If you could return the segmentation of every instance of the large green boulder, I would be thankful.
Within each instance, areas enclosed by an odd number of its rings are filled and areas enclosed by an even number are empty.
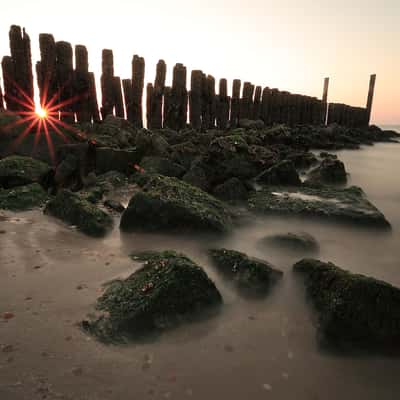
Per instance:
[[[71,192],[67,190],[60,190],[57,194],[55,198],[48,202],[45,209],[45,213],[53,216],[71,225],[77,226],[78,229],[84,233],[91,236],[103,236],[113,227],[113,220],[111,216],[93,204],[76,193]]]
[[[213,249],[209,250],[209,254],[213,262],[222,273],[234,282],[241,291],[246,294],[267,294],[270,290],[282,277],[283,273],[275,268],[267,262],[254,258],[249,258],[246,254],[233,250],[223,249]]]
[[[0,160],[0,187],[9,188],[33,183],[37,183],[50,171],[50,166],[44,162],[28,157],[15,155],[13,156],[9,156]]]
[[[105,314],[91,321],[85,321],[83,327],[104,340],[117,340],[170,327],[185,320],[200,316],[203,311],[222,304],[222,298],[218,290],[202,268],[185,256],[171,251],[149,252],[137,253],[130,256],[136,261],[145,262],[145,266],[136,271],[126,279],[113,281],[98,300],[96,308]]]
[[[23,186],[19,186],[14,188],[8,189],[0,189],[0,209],[4,209],[14,211],[23,211],[43,206],[48,199],[49,198],[47,194],[39,184],[34,183],[29,185]]]
[[[207,193],[176,178],[154,175],[147,178],[142,191],[135,194],[131,199],[127,208],[122,216],[120,226],[122,230],[130,231],[139,229],[151,231],[158,230],[227,232],[232,226],[231,215],[224,204]]]
[[[323,335],[320,337],[334,344],[351,344],[357,347],[383,348],[400,347],[400,290],[387,283],[367,276],[351,273],[340,268],[331,263],[327,263],[312,259],[304,259],[293,266],[294,271],[304,277],[307,293],[315,306],[319,316],[319,332]]]

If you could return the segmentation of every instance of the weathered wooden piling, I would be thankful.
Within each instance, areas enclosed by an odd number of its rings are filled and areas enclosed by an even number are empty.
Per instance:
[[[13,62],[11,56],[4,56],[2,60],[2,71],[4,79],[4,99],[8,110],[15,111],[19,110],[18,104],[15,99],[17,98],[17,89],[14,83],[15,75]]]
[[[163,97],[165,84],[166,74],[166,64],[164,60],[159,60],[157,64],[156,71],[156,75],[153,89],[152,94],[150,116],[149,114],[150,119],[147,123],[151,122],[149,126],[153,129],[162,129],[163,117],[162,113],[163,103]]]
[[[90,95],[90,85],[88,57],[88,53],[86,47],[82,45],[75,45],[75,71],[74,82],[75,88],[74,88],[77,99],[74,105],[76,116],[78,122],[91,122],[90,101],[89,97]]]
[[[148,83],[146,87],[146,115],[147,129],[153,129],[152,124],[152,118],[154,96],[154,88],[152,83]]]
[[[196,130],[200,130],[202,125],[202,91],[203,75],[202,71],[198,70],[192,70],[191,75],[191,80],[189,98],[189,119],[191,127]]]
[[[178,63],[174,66],[172,88],[166,90],[164,97],[164,126],[178,131],[182,129],[186,126],[188,101],[187,97],[186,80],[186,67],[182,64]]]
[[[101,112],[103,121],[108,115],[113,114],[114,104],[114,63],[113,54],[112,50],[108,49],[104,49],[102,52],[102,68],[101,83],[102,101]]]
[[[0,110],[3,110],[4,109],[3,96],[1,84],[0,85]]]
[[[270,113],[271,91],[269,87],[265,87],[262,92],[261,107],[261,118],[265,124],[266,125],[271,125],[270,114]]]
[[[73,55],[72,45],[68,42],[60,41],[56,43],[56,74],[57,78],[58,100],[60,115],[60,119],[70,123],[74,122],[74,105],[73,107],[74,99],[74,86]]]
[[[244,82],[243,86],[242,97],[240,100],[240,104],[239,119],[247,119],[251,118],[252,98],[253,100],[254,85],[253,85],[249,82]]]
[[[126,113],[126,118],[127,120],[132,122],[133,120],[133,108],[132,87],[132,83],[131,79],[123,79],[122,82],[125,105]]]
[[[371,117],[372,108],[374,93],[376,78],[376,74],[372,74],[370,77],[369,88],[367,100],[366,111],[366,125],[369,125]]]
[[[93,72],[89,72],[89,107],[91,119],[94,122],[99,122],[100,120],[100,115],[97,97],[97,92],[95,82],[95,77]]]
[[[260,86],[256,86],[254,94],[254,98],[252,108],[251,115],[251,119],[256,120],[260,119],[261,115],[261,103],[262,87]]]
[[[21,111],[32,110],[34,107],[34,93],[33,80],[30,39],[24,28],[21,30],[20,26],[12,25],[9,34],[11,56],[13,68],[13,76],[9,77],[5,77],[5,79],[11,79],[13,84],[17,89],[16,94],[15,111]]]
[[[132,61],[132,122],[135,127],[139,128],[143,128],[143,113],[142,106],[144,85],[145,63],[145,59],[134,54]]]
[[[217,128],[223,130],[227,129],[228,125],[229,117],[229,109],[230,99],[228,96],[227,83],[227,79],[220,79],[219,84],[219,93],[216,99],[216,112]]]
[[[207,95],[208,119],[205,123],[206,129],[211,129],[215,127],[216,115],[216,102],[215,83],[215,79],[212,75],[208,75],[206,79],[206,91]]]
[[[40,102],[43,107],[46,104],[55,100],[57,96],[57,86],[56,63],[57,56],[56,53],[56,44],[53,35],[49,34],[39,34],[39,40],[40,54],[41,58],[36,65],[37,79],[39,91]]]
[[[237,79],[236,78],[233,82],[232,89],[231,108],[230,123],[230,128],[234,128],[238,126],[239,119],[240,105],[240,98],[241,80]]]
[[[329,83],[330,78],[328,77],[327,76],[324,80],[323,94],[322,97],[322,104],[323,104],[322,109],[321,120],[323,122],[321,123],[325,125],[327,121],[328,101],[328,97]]]
[[[123,99],[121,83],[121,81],[120,77],[116,76],[113,81],[114,102],[115,106],[115,114],[116,116],[121,118],[125,118],[125,113]]]

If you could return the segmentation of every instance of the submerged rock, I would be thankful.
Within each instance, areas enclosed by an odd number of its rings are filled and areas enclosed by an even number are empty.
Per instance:
[[[122,216],[120,227],[124,230],[142,229],[151,231],[156,230],[197,231],[203,231],[226,232],[230,230],[232,225],[231,215],[223,203],[201,190],[175,178],[155,175],[147,178],[142,192],[136,193],[131,199],[127,208]]]
[[[262,190],[250,196],[249,201],[249,208],[257,212],[266,213],[272,213],[318,217],[369,226],[384,228],[390,228],[390,225],[383,214],[365,198],[363,191],[359,188],[354,186],[346,189],[341,189],[330,187],[302,187],[298,189],[291,189],[275,188],[275,190]]]
[[[197,316],[203,311],[222,303],[222,298],[214,283],[210,280],[205,271],[186,256],[170,251],[162,252],[148,252],[133,254],[132,259],[145,262],[145,266],[135,272],[126,279],[113,281],[102,296],[98,299],[97,308],[107,314],[94,321],[90,322],[86,321],[83,326],[102,340],[116,340],[171,326],[184,319],[190,319]]]
[[[282,277],[283,273],[275,268],[270,264],[268,262],[249,257],[245,254],[234,250],[222,249],[211,249],[209,252],[210,257],[221,272],[235,282],[239,289],[249,294],[267,294],[269,291],[277,282]]]
[[[0,189],[0,209],[4,209],[14,211],[23,211],[43,206],[49,198],[47,194],[39,184],[35,183],[28,185],[15,187],[11,189]]]
[[[345,167],[343,162],[337,159],[330,157],[326,157],[328,158],[324,158],[320,165],[316,168],[310,171],[309,177],[307,181],[308,183],[327,184],[343,184],[347,182],[347,175]]]
[[[44,162],[28,157],[15,155],[13,156],[9,156],[0,160],[0,187],[9,188],[35,183],[39,183],[44,176],[49,172],[50,166]]]
[[[300,232],[296,233],[288,232],[289,233],[284,233],[267,236],[261,239],[258,244],[261,246],[270,245],[281,247],[287,250],[298,252],[316,252],[320,249],[317,241],[314,237],[309,234],[305,232]]]
[[[319,330],[325,339],[334,344],[340,344],[348,342],[357,347],[392,347],[400,348],[400,289],[394,287],[387,283],[367,276],[351,273],[340,268],[331,263],[326,263],[313,259],[304,259],[293,266],[294,270],[304,276],[307,292],[319,313]]]
[[[48,202],[45,209],[45,213],[60,219],[69,224],[77,226],[79,230],[86,234],[93,236],[103,236],[113,227],[113,220],[111,216],[90,202],[78,195],[67,190],[60,190],[55,198]]]
[[[297,186],[301,184],[301,181],[298,174],[292,161],[285,160],[275,165],[274,165],[256,177],[256,181],[270,185],[286,185]]]

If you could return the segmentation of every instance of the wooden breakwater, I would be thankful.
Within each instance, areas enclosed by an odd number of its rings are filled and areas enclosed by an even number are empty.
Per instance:
[[[154,83],[148,83],[145,88],[145,60],[137,55],[133,55],[131,79],[122,79],[114,74],[113,50],[105,49],[102,53],[101,92],[102,96],[101,106],[98,105],[94,73],[89,71],[88,52],[85,46],[76,44],[74,52],[71,43],[63,41],[56,42],[52,34],[39,34],[40,58],[36,65],[36,74],[40,100],[42,105],[56,106],[61,120],[68,122],[98,122],[110,114],[127,119],[136,127],[142,127],[145,118],[149,129],[169,128],[177,130],[184,129],[188,125],[197,130],[204,130],[213,128],[224,129],[237,127],[240,120],[261,120],[267,125],[282,123],[292,126],[299,124],[312,124],[316,125],[336,123],[350,127],[364,127],[369,125],[372,107],[375,82],[375,75],[371,75],[367,104],[366,108],[328,102],[329,77],[325,79],[322,99],[288,92],[273,88],[258,86],[236,79],[232,83],[232,96],[228,96],[228,82],[223,78],[219,80],[217,94],[215,78],[199,70],[191,70],[190,89],[186,88],[187,68],[179,63],[174,66],[172,86],[165,86],[167,67],[164,61],[160,60],[157,65]],[[6,107],[9,111],[21,112],[32,109],[34,94],[34,82],[32,69],[30,36],[18,26],[13,25],[10,29],[9,37],[11,55],[2,58],[2,67],[4,86],[4,96],[0,85],[0,109]],[[142,114],[145,93],[146,115]]]

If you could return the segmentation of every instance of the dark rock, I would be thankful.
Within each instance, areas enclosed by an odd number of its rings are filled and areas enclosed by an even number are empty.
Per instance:
[[[238,288],[248,293],[261,294],[267,294],[270,290],[281,278],[283,274],[281,271],[277,270],[270,264],[268,262],[249,257],[245,254],[237,251],[224,249],[214,249],[209,250],[209,254],[217,267],[222,273],[234,281]]]
[[[45,175],[49,172],[50,166],[38,160],[28,157],[19,156],[15,155],[16,156],[9,156],[0,160],[0,187],[9,188],[34,183],[40,182]]]
[[[183,181],[204,191],[207,192],[210,190],[211,185],[208,178],[207,174],[205,170],[202,166],[202,163],[194,161],[191,166],[189,170],[184,175],[182,179]]]
[[[264,122],[261,120],[260,120],[240,119],[238,125],[241,128],[247,129],[248,130],[253,129],[260,130],[258,129],[263,129],[265,126]]]
[[[49,198],[47,194],[39,184],[35,183],[25,186],[20,186],[9,189],[0,189],[0,209],[3,209],[15,211],[23,211],[43,206]]]
[[[324,159],[323,159],[322,163],[316,168],[311,171],[309,175],[308,183],[329,184],[343,184],[347,182],[347,174],[345,168],[344,163],[337,159],[329,157]]]
[[[175,177],[179,178],[186,172],[185,168],[178,164],[171,161],[167,158],[163,157],[149,156],[150,157],[145,157],[141,160],[140,165],[146,172],[151,173],[155,173],[171,177]]]
[[[256,177],[256,181],[259,182],[265,183],[269,185],[287,185],[296,186],[301,184],[301,181],[292,161],[285,160],[271,167]]]
[[[265,237],[260,240],[258,244],[262,246],[271,245],[284,248],[285,250],[289,250],[297,252],[316,252],[320,249],[317,241],[314,237],[309,234],[304,232],[300,232],[296,233],[289,232],[287,233],[277,234]]]
[[[116,171],[124,173],[129,173],[134,171],[134,165],[139,163],[141,156],[139,152],[135,149],[129,150],[123,150],[104,147],[96,148],[96,173],[101,174],[110,171]]]
[[[240,179],[233,177],[221,184],[216,186],[213,191],[213,195],[218,198],[227,201],[237,201],[246,200],[248,197],[248,191],[245,185]]]
[[[206,231],[225,232],[229,231],[232,225],[231,216],[229,212],[221,202],[201,190],[175,178],[155,176],[148,180],[142,191],[134,195],[131,199],[127,208],[123,214],[121,220],[121,229],[126,230],[143,229],[152,231],[160,229],[164,230],[191,231]]]
[[[184,255],[169,251],[162,252],[148,252],[132,254],[134,260],[146,262],[146,266],[138,270],[126,279],[112,282],[103,295],[98,299],[97,308],[107,314],[92,322],[86,322],[83,326],[93,334],[106,341],[119,341],[154,331],[170,328],[180,322],[200,316],[202,312],[222,304],[222,297],[214,284],[208,277],[204,270]]]
[[[113,210],[119,213],[122,213],[124,210],[125,212],[125,207],[119,202],[111,199],[108,199],[104,201],[104,206]]]
[[[69,224],[77,226],[79,230],[86,234],[93,236],[103,236],[113,227],[113,220],[111,216],[81,197],[79,195],[63,189],[58,192],[56,197],[47,203],[45,210],[45,213],[60,219]]]
[[[319,315],[319,332],[332,344],[351,343],[352,348],[387,348],[394,347],[399,350],[400,328],[400,289],[396,288],[385,282],[366,276],[351,273],[340,268],[331,263],[326,263],[313,259],[305,259],[293,265],[293,269],[304,277],[308,294],[315,306]]]
[[[359,225],[372,226],[382,228],[390,228],[390,224],[379,210],[366,199],[364,194],[361,189],[353,186],[345,189],[341,189],[330,187],[303,187],[298,189],[284,190],[278,187],[270,190],[262,190],[250,196],[249,201],[249,205],[252,210],[263,213],[273,213],[326,218],[338,221],[353,223]]]

